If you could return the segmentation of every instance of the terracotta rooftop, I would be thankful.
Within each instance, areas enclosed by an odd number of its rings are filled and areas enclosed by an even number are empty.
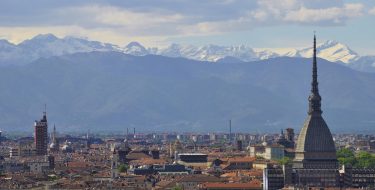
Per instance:
[[[90,165],[86,162],[81,162],[77,161],[75,162],[68,162],[68,167],[71,168],[85,168],[89,166]]]
[[[131,151],[126,157],[127,159],[132,160],[139,160],[143,158],[151,158],[151,156],[139,151]]]
[[[219,178],[219,177],[204,175],[199,174],[197,175],[191,175],[185,176],[178,180],[176,181],[181,182],[220,182],[224,180],[224,179]]]
[[[256,160],[256,159],[255,157],[251,157],[248,156],[244,157],[236,157],[230,158],[229,157],[228,162],[252,162]]]
[[[248,183],[230,183],[214,182],[210,182],[202,184],[202,187],[205,188],[225,189],[245,189],[262,189],[262,185],[260,181],[258,180],[254,180]]]
[[[130,161],[130,164],[147,165],[160,164],[165,164],[167,161],[164,159],[158,159],[146,158],[142,158],[138,160],[134,160]]]
[[[221,175],[221,177],[234,177],[240,175],[256,177],[262,177],[263,173],[263,171],[261,170],[245,170],[241,171],[242,170],[238,171],[228,172]]]

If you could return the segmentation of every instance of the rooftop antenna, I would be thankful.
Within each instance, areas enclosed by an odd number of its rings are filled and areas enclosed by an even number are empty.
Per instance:
[[[229,142],[232,143],[232,131],[231,120],[229,120]]]
[[[47,104],[44,104],[44,110],[43,114],[46,115],[47,111]]]
[[[89,128],[86,135],[86,139],[89,139],[90,130]]]

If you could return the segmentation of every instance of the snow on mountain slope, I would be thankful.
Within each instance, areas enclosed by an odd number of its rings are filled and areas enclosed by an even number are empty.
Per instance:
[[[195,60],[206,61],[217,62],[215,61],[221,60],[226,57],[233,57],[238,59],[242,61],[253,61],[258,59],[253,49],[249,47],[244,45],[236,46],[224,46],[212,45],[198,46],[200,47],[189,45],[185,45],[173,44],[166,48],[158,50],[155,54],[171,57],[182,57]]]
[[[0,64],[17,64],[19,65],[26,64],[35,60],[42,57],[47,58],[47,57],[56,56],[81,52],[102,51],[118,51],[119,48],[115,45],[103,43],[95,41],[91,41],[83,39],[71,37],[59,38],[51,34],[40,34],[31,39],[24,41],[17,45],[12,44],[5,40],[0,41]]]
[[[26,40],[17,45],[11,44],[5,40],[0,41],[0,62],[15,60],[19,61],[21,56],[27,60],[32,61],[41,57],[45,57],[56,56],[80,52],[103,51],[117,51],[137,56],[141,56],[149,54],[155,54],[170,57],[182,57],[195,60],[217,62],[215,61],[222,60],[226,57],[232,57],[245,62],[257,60],[261,60],[283,56],[294,57],[312,57],[312,47],[306,48],[300,50],[292,48],[253,48],[247,45],[229,46],[208,45],[202,46],[171,44],[169,47],[160,49],[156,48],[146,48],[137,42],[132,42],[122,48],[116,45],[72,37],[58,38],[51,34],[40,34],[29,40]],[[327,60],[334,62],[340,61],[348,64],[360,58],[359,55],[343,44],[333,41],[318,44],[318,56]]]
[[[329,40],[323,43],[321,43],[317,44],[317,49],[318,57],[320,57],[327,60],[332,62],[336,62],[340,61],[346,64],[348,64],[358,59],[359,55],[355,52],[353,51],[345,45],[338,42]],[[311,48],[307,48],[300,50],[300,53],[302,57],[312,57],[313,51],[312,46]]]
[[[164,49],[159,49],[155,52],[153,53],[156,54],[161,55],[169,57],[182,57],[199,60],[203,60],[197,51],[198,47],[190,45],[171,44],[170,46]]]
[[[262,60],[272,58],[284,56],[291,57],[300,57],[298,50],[293,48],[254,48],[254,50],[258,58]]]
[[[173,44],[168,47],[163,49],[159,49],[155,48],[150,54],[155,54],[170,57],[182,57],[195,60],[217,62],[226,62],[230,63],[235,62],[247,62],[257,60],[262,60],[279,57],[297,57],[310,58],[313,54],[313,48],[311,47],[299,49],[293,48],[251,48],[251,47],[242,45],[238,46],[219,46],[215,45],[197,46],[187,45]],[[368,72],[375,72],[375,56],[364,56],[362,57],[347,46],[338,42],[329,40],[325,42],[317,44],[317,51],[318,57],[325,59],[332,62],[337,62],[356,70]]]
[[[24,41],[18,45],[12,44],[5,40],[0,40],[0,64],[16,64],[20,65],[29,63],[41,57],[45,58],[53,56],[57,56],[81,52],[104,51],[114,51],[137,56],[142,56],[150,54],[160,55],[170,57],[181,57],[194,60],[216,62],[236,62],[236,60],[243,62],[262,60],[279,57],[312,57],[313,52],[312,47],[298,49],[294,48],[254,48],[247,45],[227,46],[212,45],[196,46],[192,45],[172,44],[165,48],[156,48],[158,47],[147,48],[137,42],[133,42],[121,47],[117,45],[73,37],[58,38],[52,34],[40,34],[31,39]],[[318,57],[325,59],[332,62],[338,62],[357,70],[366,71],[375,71],[374,56],[367,56],[363,58],[344,44],[334,41],[325,41],[327,42],[317,44]]]
[[[366,72],[370,72],[375,73],[375,56],[363,56],[359,58],[359,59],[354,62],[350,64],[348,64],[349,67],[353,69]]]
[[[0,40],[0,64],[8,64],[16,62],[24,62],[27,60],[26,56],[23,56],[25,53],[22,49],[15,45],[8,42],[9,41],[4,40]]]
[[[226,57],[232,57],[247,62],[247,61],[262,60],[272,58],[285,56],[290,57],[312,57],[313,52],[312,47],[305,48],[301,49],[289,48],[252,48],[248,46],[243,45],[235,46],[223,46],[211,45],[201,46],[183,45],[174,44],[164,49],[158,50],[155,54],[172,57],[183,57],[195,60],[217,62],[215,61],[221,60]],[[348,64],[358,59],[359,55],[355,52],[350,49],[345,45],[334,41],[327,41],[317,45],[318,57],[334,62],[342,62]]]
[[[130,43],[123,48],[122,51],[124,53],[133,55],[138,56],[143,56],[149,54],[149,51],[143,46],[139,43],[137,42],[132,42]]]
[[[41,57],[46,57],[55,56],[74,53],[80,52],[101,51],[111,51],[115,50],[114,45],[106,44],[99,42],[82,39],[71,37],[66,37],[62,39],[58,38],[51,34],[45,34],[41,35],[38,35],[30,40],[26,40],[18,45],[21,48],[30,53],[30,56],[35,59]]]

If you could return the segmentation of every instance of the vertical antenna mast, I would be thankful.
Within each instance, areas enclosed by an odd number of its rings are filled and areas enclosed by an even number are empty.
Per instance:
[[[47,122],[47,114],[46,116],[47,112],[47,104],[44,105],[43,119],[44,122]]]
[[[45,104],[44,107],[44,112],[43,112],[45,116],[47,112],[47,104]]]
[[[232,131],[231,120],[229,120],[229,142],[232,143]]]

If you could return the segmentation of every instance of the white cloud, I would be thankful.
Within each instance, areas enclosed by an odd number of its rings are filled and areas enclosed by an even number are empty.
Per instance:
[[[184,31],[188,34],[192,35],[203,34],[213,34],[223,32],[243,30],[249,30],[253,28],[271,25],[282,25],[295,23],[299,24],[332,26],[345,24],[348,20],[365,15],[364,14],[364,6],[361,4],[348,4],[340,3],[341,1],[337,1],[337,6],[327,6],[319,7],[317,3],[311,5],[311,1],[291,0],[281,0],[277,1],[271,0],[257,0],[258,6],[256,9],[249,11],[237,18],[210,22],[198,22],[200,23],[180,27],[180,31]]]
[[[161,0],[157,2],[145,0],[137,0],[136,2],[130,1],[114,4],[109,3],[101,4],[101,1],[89,1],[97,4],[78,2],[72,5],[60,1],[61,6],[53,7],[49,5],[37,7],[35,11],[21,7],[26,10],[13,10],[7,11],[6,5],[0,7],[0,18],[13,18],[11,19],[0,19],[0,36],[7,38],[15,43],[39,33],[53,33],[61,37],[68,35],[86,36],[92,39],[119,44],[135,40],[148,44],[171,37],[218,34],[227,32],[249,30],[254,28],[266,26],[295,24],[332,26],[343,25],[349,20],[364,15],[364,9],[362,4],[348,4],[341,0],[276,0],[258,0],[254,1],[232,0],[217,0],[213,1],[183,0],[175,1]],[[375,15],[375,8],[368,12]]]
[[[309,9],[302,6],[298,10],[294,10],[287,13],[285,15],[283,19],[284,21],[288,21],[300,23],[310,23],[327,22],[333,24],[343,24],[349,19],[361,16],[363,15],[363,5],[361,4],[345,4],[344,7],[336,7],[321,9]]]
[[[369,10],[369,14],[374,15],[375,15],[375,7],[373,7],[373,8]]]
[[[131,10],[119,7],[104,5],[106,6],[95,4],[97,5],[86,5],[84,6],[63,8],[57,11],[57,17],[64,17],[72,20],[73,23],[87,29],[98,29],[103,28],[114,31],[123,35],[132,36],[157,36],[176,35],[176,26],[177,26],[186,21],[186,17],[181,14],[158,10],[149,11]]]
[[[70,25],[68,26],[65,25],[61,26],[52,26],[30,27],[0,27],[0,34],[1,38],[4,38],[15,44],[19,43],[26,39],[30,39],[35,36],[39,34],[52,33],[57,36],[61,38],[67,36],[85,37],[91,40],[94,40],[116,44],[122,46],[132,41],[137,41],[147,46],[158,46],[163,45],[164,41],[167,37],[159,36],[130,36],[124,35],[119,31],[104,28],[88,29],[78,26]]]
[[[276,22],[280,24],[287,24],[291,22],[295,23],[312,24],[343,24],[348,20],[352,18],[358,17],[363,15],[363,4],[345,4],[340,1],[336,1],[336,3],[329,6],[323,4],[327,1],[321,2],[315,0],[315,4],[310,3],[313,1],[301,0],[282,0],[278,1],[266,0],[258,0],[259,7],[250,14],[256,19],[263,22]]]
[[[94,19],[98,25],[105,24],[113,26],[133,27],[150,26],[154,26],[162,24],[171,23],[176,23],[182,20],[183,16],[179,14],[168,14],[157,12],[137,12],[119,8],[120,7],[108,6],[91,5],[89,6],[80,7],[76,8],[73,8],[68,11],[76,13],[74,14],[86,15],[90,18]]]

